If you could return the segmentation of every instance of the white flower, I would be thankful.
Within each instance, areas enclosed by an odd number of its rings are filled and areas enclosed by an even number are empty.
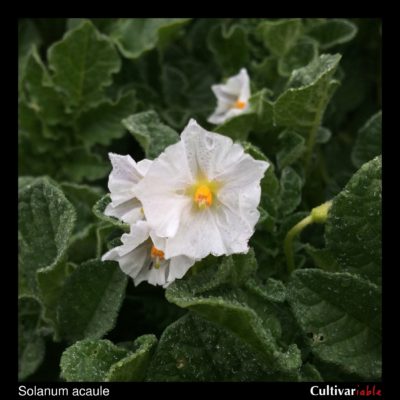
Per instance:
[[[145,159],[137,163],[128,155],[124,156],[112,153],[108,153],[113,167],[109,177],[108,186],[110,191],[111,201],[104,211],[105,215],[115,217],[129,224],[132,224],[144,218],[142,207],[135,194],[136,186],[147,172],[152,162],[153,161]]]
[[[250,90],[250,80],[246,69],[242,68],[238,74],[229,78],[225,84],[212,85],[212,89],[217,99],[217,107],[214,113],[208,118],[208,122],[215,124],[221,124],[227,120],[248,110],[249,106]]]
[[[146,280],[153,285],[162,285],[166,287],[176,279],[182,278],[190,267],[194,264],[195,260],[183,255],[166,259],[164,257],[164,252],[160,249],[165,247],[165,239],[156,238],[157,243],[161,248],[155,246],[152,239],[156,237],[150,231],[150,227],[146,221],[139,221],[131,226],[130,233],[122,235],[121,240],[123,244],[110,250],[102,256],[102,261],[109,260],[113,260],[118,262],[122,271],[133,278],[136,286],[141,282]]]
[[[166,258],[182,255],[197,259],[203,258],[209,254],[218,255],[246,252],[248,248],[248,241],[254,232],[254,227],[259,218],[258,206],[261,192],[260,181],[269,165],[267,162],[256,160],[246,153],[241,145],[233,143],[230,138],[204,130],[192,119],[182,133],[180,142],[170,146],[152,163],[146,175],[137,186],[137,197],[141,201],[146,219],[156,235],[167,239],[163,245]]]

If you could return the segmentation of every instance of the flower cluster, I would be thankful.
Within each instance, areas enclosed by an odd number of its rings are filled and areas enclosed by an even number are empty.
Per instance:
[[[111,193],[111,202],[105,210],[105,215],[117,217],[130,225],[130,232],[121,236],[122,245],[107,252],[102,259],[118,261],[122,270],[133,278],[136,285],[146,279],[150,284],[167,286],[176,279],[181,278],[194,263],[210,254],[217,256],[248,252],[249,239],[259,218],[258,206],[261,194],[260,181],[269,165],[267,162],[256,160],[244,152],[243,147],[225,136],[205,130],[192,119],[182,132],[180,141],[168,147],[154,160],[143,160],[137,163],[129,156],[110,154],[113,169],[109,178],[109,189]],[[235,87],[238,76],[229,79],[226,86]],[[249,90],[242,97],[247,106]],[[239,77],[248,75],[242,70]],[[221,88],[221,93],[228,93]]]

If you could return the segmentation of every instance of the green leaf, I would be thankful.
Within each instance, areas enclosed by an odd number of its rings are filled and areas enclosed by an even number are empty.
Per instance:
[[[183,107],[187,107],[189,88],[188,90],[189,83],[187,78],[185,74],[180,70],[171,66],[165,65],[162,70],[162,76],[161,76],[163,91],[166,103],[172,107],[179,105]]]
[[[95,216],[102,221],[124,230],[129,231],[129,225],[114,217],[107,216],[103,213],[108,204],[111,203],[111,199],[109,194],[106,194],[95,203],[92,210]]]
[[[117,53],[109,39],[105,36],[99,33],[90,21],[86,21],[73,30],[68,31],[64,36],[62,40],[54,44],[48,51],[48,57],[50,69],[54,71],[53,80],[56,87],[63,95],[65,104],[71,111],[78,112],[92,107],[100,103],[104,97],[104,88],[108,86],[112,83],[112,75],[119,71],[121,63]]]
[[[378,113],[371,117],[359,131],[356,141],[351,154],[353,164],[358,168],[366,162],[371,160],[375,157],[382,153],[382,113],[380,110]]]
[[[334,256],[330,250],[326,248],[319,249],[314,247],[310,245],[305,245],[305,249],[307,253],[312,259],[316,267],[329,272],[341,272],[341,267],[337,262]]]
[[[62,182],[60,186],[68,200],[72,203],[77,213],[77,219],[74,233],[82,232],[91,223],[95,222],[96,220],[93,214],[92,209],[94,205],[101,197],[104,193],[103,188],[67,182]]]
[[[145,379],[148,366],[156,344],[157,344],[157,338],[153,335],[145,335],[136,339],[134,343],[133,350],[131,354],[112,365],[104,380],[109,382],[116,381],[123,382],[142,381]]]
[[[308,30],[307,34],[318,41],[319,45],[321,49],[325,50],[339,44],[345,43],[353,39],[357,33],[357,26],[353,23],[348,20],[344,19],[328,19],[312,26],[310,30]]]
[[[38,178],[19,191],[19,200],[18,207],[19,211],[18,232],[19,256],[19,273],[25,278],[31,294],[37,291],[36,272],[43,268],[50,270],[63,260],[73,229],[76,217],[75,212],[71,204],[66,198],[60,189],[53,184],[48,178]]]
[[[121,120],[129,116],[135,111],[137,102],[135,92],[130,91],[122,95],[114,102],[107,100],[103,101],[98,107],[92,109],[81,115],[77,122],[78,126],[77,130],[84,141],[86,146],[92,146],[98,143],[104,145],[108,145],[114,139],[121,138],[126,131],[121,121]]]
[[[247,64],[249,54],[248,53],[248,45],[246,31],[239,25],[230,26],[229,29],[224,25],[216,25],[210,31],[208,37],[208,45],[216,60],[227,76],[238,73],[238,72],[243,66]]]
[[[371,161],[365,164],[356,172],[342,191],[334,200],[328,215],[325,234],[327,246],[343,269],[351,272],[360,274],[376,282],[381,282],[381,221],[382,209],[381,200],[382,192],[381,169],[381,157],[377,157]]]
[[[26,67],[26,62],[30,54],[31,49],[36,46],[39,47],[42,41],[40,35],[32,21],[28,19],[19,19],[18,22],[18,94],[20,98],[24,97],[22,90],[22,81],[24,80]]]
[[[293,71],[288,84],[289,88],[281,94],[275,102],[274,111],[274,120],[276,125],[288,128],[293,128],[297,132],[306,136],[310,135],[310,132],[317,129],[321,122],[326,107],[338,84],[332,77],[338,65],[341,55],[331,55],[323,54],[305,67]]]
[[[88,339],[79,341],[65,350],[61,358],[61,376],[68,381],[91,381],[95,382],[114,381],[143,381],[146,374],[147,367],[155,345],[158,339],[153,335],[145,335],[136,339],[132,346],[132,350],[122,347],[117,346],[108,340],[94,340]]]
[[[58,191],[57,196],[53,201],[55,205],[48,206],[50,210],[53,207],[59,207],[60,212],[64,206],[68,211],[66,219],[68,220],[59,222],[57,228],[59,232],[52,233],[56,236],[52,240],[51,237],[41,237],[49,242],[54,241],[57,243],[56,238],[63,234],[67,235],[63,244],[63,248],[58,250],[60,253],[50,265],[44,266],[36,271],[34,283],[38,289],[29,289],[25,286],[24,292],[37,292],[44,307],[44,319],[52,325],[54,332],[54,338],[58,341],[59,333],[56,312],[60,295],[60,291],[69,272],[65,259],[66,258],[67,242],[71,240],[71,233],[75,218],[75,213],[71,205],[67,200],[62,193]],[[50,183],[52,188],[57,188],[48,179],[36,178],[23,186],[23,189],[31,187],[44,182]],[[30,278],[24,274],[23,268],[20,264],[21,284],[28,285]],[[52,219],[50,214],[50,219],[45,219],[42,215],[42,223],[47,224],[51,224]],[[41,254],[39,244],[35,244],[35,248],[39,252],[38,256]],[[39,214],[37,212],[33,214],[33,218],[38,218]],[[45,204],[41,207],[45,208]]]
[[[250,277],[254,275],[258,267],[255,257],[253,249],[250,249],[247,254],[239,254],[233,257],[227,257],[223,258],[218,268],[218,272],[215,274],[214,279],[215,279],[214,284],[218,282],[218,285],[227,284],[234,286],[241,286],[245,284]]]
[[[28,107],[35,111],[39,118],[47,124],[53,125],[58,123],[64,119],[64,108],[61,97],[56,91],[46,80],[48,80],[48,73],[36,49],[33,47],[26,61],[24,78],[22,82],[23,88],[25,91],[25,96]]]
[[[56,142],[50,138],[46,138],[44,134],[45,132],[45,126],[38,116],[34,109],[29,106],[24,102],[20,102],[18,106],[18,117],[19,151],[24,154],[19,156],[19,161],[26,161],[27,153],[24,148],[24,145],[26,145],[30,154],[41,154],[51,152],[54,148]],[[32,160],[28,160],[29,167],[27,168],[28,174],[35,174],[38,173],[34,170]],[[33,160],[37,163],[40,163],[40,160]]]
[[[283,78],[278,74],[278,61],[276,57],[272,56],[269,56],[264,58],[261,62],[252,61],[249,74],[250,74],[252,82],[258,87],[262,87],[267,88],[274,90],[276,86],[280,85]]]
[[[97,249],[98,244],[97,237],[97,231],[101,223],[97,222],[95,223],[90,223],[84,227],[84,229],[78,232],[72,237],[68,250],[68,260],[74,263],[79,264],[86,261],[90,259],[97,258],[101,257],[102,253],[98,254]]]
[[[250,111],[251,112],[245,112],[237,116],[231,118],[222,124],[213,129],[213,131],[218,133],[223,134],[235,140],[246,140],[251,129],[256,119],[255,113]]]
[[[41,312],[41,305],[34,297],[23,297],[18,300],[18,379],[23,380],[35,372],[42,362],[45,354],[45,343],[43,338],[39,335],[37,327],[38,328]]]
[[[57,318],[57,309],[59,304],[61,292],[66,279],[71,272],[68,264],[64,261],[59,261],[57,264],[53,265],[49,268],[43,268],[37,271],[37,283],[39,291],[39,295],[42,303],[45,309],[44,312],[44,320],[50,324],[53,330],[53,334],[54,340],[58,341],[60,338],[59,324]]]
[[[286,300],[286,289],[284,285],[281,281],[272,278],[268,278],[264,285],[258,281],[254,279],[249,279],[245,284],[246,288],[250,291],[259,296],[259,297],[271,302],[282,303]]]
[[[99,31],[108,34],[115,22],[115,19],[111,18],[92,18],[91,21],[96,27]],[[67,30],[71,30],[75,29],[87,20],[88,19],[82,18],[68,18],[67,22],[66,27]]]
[[[275,168],[273,164],[263,153],[259,148],[248,142],[240,142],[246,152],[250,154],[254,159],[265,161],[270,164],[261,181],[261,189],[262,189],[260,205],[266,215],[264,215],[264,220],[262,224],[264,226],[269,230],[273,229],[275,220],[280,202],[280,190],[279,181],[275,173]]]
[[[155,158],[168,146],[175,143],[179,140],[179,135],[171,128],[161,122],[156,112],[152,111],[147,111],[132,115],[122,121],[123,124],[126,128],[135,138],[140,144],[145,152],[146,156],[151,159]]]
[[[364,379],[373,381],[380,378],[381,369],[381,294],[377,286],[348,273],[330,273],[314,269],[296,270],[292,275],[289,287],[289,300],[295,315],[304,333],[311,337],[309,340],[312,352],[322,360],[339,366],[348,373],[355,373]]]
[[[28,186],[32,185],[35,181],[36,179],[40,179],[40,178],[29,176],[21,176],[19,177],[18,178],[18,191],[19,191],[23,189],[27,186]]]
[[[266,21],[259,24],[258,29],[259,34],[266,48],[270,50],[273,55],[282,56],[288,52],[291,47],[295,44],[301,33],[302,29],[302,23],[300,19],[285,19],[287,20],[273,21]]]
[[[292,164],[298,160],[303,154],[305,150],[305,141],[303,137],[295,132],[290,130],[284,130],[279,136],[280,145],[280,149],[277,154],[277,164],[279,169],[282,169]]]
[[[102,256],[97,254],[97,231],[99,222],[93,212],[93,207],[100,199],[104,192],[103,188],[73,183],[65,182],[60,185],[65,194],[74,206],[77,213],[77,222],[68,250],[68,259],[73,262],[80,263],[90,259],[96,258]]]
[[[299,349],[294,344],[284,349],[277,343],[281,333],[280,323],[273,309],[264,302],[261,308],[259,301],[246,291],[240,288],[254,272],[257,266],[253,252],[246,255],[226,257],[218,267],[210,259],[207,264],[199,264],[191,275],[173,283],[166,291],[166,298],[171,302],[179,306],[193,311],[210,321],[214,322],[232,332],[251,347],[268,364],[271,371],[291,371],[299,367],[300,359]]]
[[[291,48],[288,51],[283,57],[279,59],[278,64],[278,71],[280,75],[286,77],[290,76],[293,70],[304,67],[315,59],[318,55],[317,44],[314,40],[304,38],[299,41]]]
[[[228,330],[215,323],[208,321],[192,313],[188,314],[169,326],[162,335],[155,354],[152,360],[147,376],[147,381],[265,381],[292,380],[293,378],[283,373],[275,373],[268,368],[251,347]]]
[[[117,264],[113,262],[104,262],[93,260],[82,264],[70,275],[64,285],[61,296],[58,313],[58,318],[62,336],[72,341],[87,338],[100,338],[113,328],[125,294],[125,290],[127,283],[127,276],[122,272]]]
[[[114,42],[124,57],[132,59],[138,58],[144,53],[154,48],[158,45],[163,48],[170,40],[190,19],[186,18],[132,18],[128,19],[119,19],[112,27],[110,31],[110,37]]]
[[[301,368],[300,375],[301,373],[301,381],[306,382],[323,382],[324,380],[321,376],[321,375],[314,365],[313,365],[309,363],[305,363]]]
[[[27,56],[32,46],[39,46],[41,43],[41,38],[39,33],[32,20],[27,19],[23,19],[18,21],[18,52],[19,58]]]
[[[71,148],[65,149],[64,159],[62,160],[63,168],[61,172],[62,176],[67,178],[69,180],[77,182],[81,182],[86,179],[86,180],[93,181],[104,177],[110,172],[111,168],[110,164],[97,154],[84,147],[75,147]]]
[[[121,231],[114,228],[116,227],[107,223],[101,223],[96,229],[96,257],[101,258],[104,253],[112,248],[116,247],[121,245],[122,243],[120,239],[121,235]],[[129,225],[127,225],[127,230],[129,230]]]
[[[244,151],[253,157],[254,159],[259,160],[265,161],[269,163],[270,163],[269,159],[266,156],[261,150],[260,148],[246,141],[242,141],[238,142],[243,146]],[[272,166],[273,169],[273,165],[272,164],[267,170],[268,171],[271,166]]]
[[[77,342],[66,349],[62,355],[60,363],[61,371],[61,377],[70,382],[103,382],[107,373],[110,369],[112,365],[125,358],[130,352],[126,349],[115,345],[108,340],[97,340],[88,339]]]
[[[254,124],[252,128],[254,132],[269,135],[274,128],[273,114],[274,110],[274,105],[269,99],[271,92],[267,89],[262,89],[262,90],[254,94],[250,99],[251,110],[252,108],[256,114],[256,119]]]
[[[301,191],[303,184],[302,178],[298,174],[293,168],[289,167],[285,167],[282,171],[280,180],[281,194],[281,200],[280,209],[283,215],[287,215],[293,212],[298,206],[301,202]]]

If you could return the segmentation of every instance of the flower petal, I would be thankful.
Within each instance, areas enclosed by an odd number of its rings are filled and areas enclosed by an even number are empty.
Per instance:
[[[150,231],[150,236],[153,243],[156,248],[164,252],[165,252],[166,242],[166,240],[168,239],[157,236],[154,231]]]
[[[102,260],[108,260],[113,259],[113,260],[117,257],[121,257],[127,254],[133,250],[146,241],[149,237],[149,227],[147,221],[139,221],[134,225],[132,225],[129,233],[122,234],[121,239],[122,245],[114,248],[102,256]]]
[[[229,78],[226,83],[224,87],[225,92],[230,93],[236,95],[236,99],[247,102],[250,96],[250,80],[246,69],[242,68],[238,74]]]
[[[229,78],[225,84],[212,85],[211,89],[214,93],[217,99],[217,107],[213,114],[208,118],[208,122],[215,124],[221,124],[230,119],[241,114],[249,109],[250,87],[250,80],[246,69],[242,68],[238,74]],[[244,103],[244,107],[240,108],[235,107],[236,100]]]
[[[236,116],[243,114],[243,112],[247,110],[248,106],[247,105],[245,109],[241,109],[235,108],[230,107],[227,111],[220,113],[219,113],[217,109],[207,120],[209,122],[214,124],[219,125]]]
[[[264,161],[256,160],[249,155],[242,152],[242,155],[238,158],[240,151],[236,146],[236,149],[232,149],[231,157],[226,157],[226,159],[220,159],[220,163],[213,179],[223,182],[225,188],[230,189],[244,190],[246,186],[253,184],[255,182],[259,183],[270,164]]]
[[[226,111],[220,112],[217,110],[212,114],[207,118],[207,121],[212,124],[219,125],[226,121]]]
[[[169,266],[169,261],[163,261],[158,268],[151,267],[142,269],[138,275],[134,279],[135,286],[139,285],[143,281],[148,281],[149,284],[156,285],[162,285],[166,284]]]
[[[217,105],[216,109],[212,115],[208,118],[208,122],[215,124],[220,124],[224,122],[228,118],[232,115],[231,111],[235,109],[231,106],[237,101],[238,95],[226,92],[225,89],[225,85],[221,84],[217,85],[212,85],[212,89],[217,99]],[[235,110],[241,112],[241,110],[237,109]]]
[[[169,273],[168,278],[168,283],[172,283],[175,279],[181,279],[186,273],[190,268],[190,267],[194,265],[195,261],[194,259],[186,256],[178,256],[170,259]]]
[[[145,242],[130,252],[123,256],[118,260],[121,270],[128,275],[134,279],[139,275],[142,270],[147,268],[151,261],[150,254],[151,244],[149,240]]]
[[[123,245],[112,249],[103,255],[102,261],[108,260],[117,261],[122,271],[133,278],[135,278],[143,268],[150,264],[150,257],[151,241],[146,241],[138,246],[132,249],[131,243],[126,243]]]
[[[166,259],[181,255],[184,255],[192,258],[199,259],[206,257],[210,253],[217,256],[225,254],[229,251],[229,248],[216,224],[211,208],[199,211],[192,206],[186,208],[182,214],[181,223],[175,236],[170,238],[166,241],[165,254]]]
[[[127,252],[135,248],[146,241],[149,237],[149,233],[150,229],[149,224],[145,221],[138,221],[137,223],[131,226],[129,233],[126,233],[121,236],[121,240],[123,244],[121,251]]]
[[[217,85],[212,85],[211,88],[216,97],[218,101],[218,103],[225,104],[230,107],[237,99],[238,95],[238,93],[227,90],[226,85],[224,84],[215,84]]]
[[[147,270],[151,263],[151,249],[152,243],[149,239],[149,227],[146,221],[140,221],[131,227],[130,233],[122,235],[121,240],[123,244],[109,251],[103,255],[102,260],[113,260],[118,262],[122,271],[134,279],[139,275],[143,276],[143,272]]]
[[[136,168],[139,173],[141,176],[142,177],[146,175],[153,161],[148,159],[143,159],[136,164]]]
[[[228,163],[223,170],[216,178],[224,183],[218,194],[218,200],[233,212],[246,223],[250,230],[252,231],[259,218],[259,213],[256,207],[259,205],[261,194],[260,182],[265,172],[269,166],[269,163],[263,161],[255,160],[247,154],[243,154],[237,162],[233,163]]]
[[[220,205],[213,215],[214,216],[216,229],[218,229],[225,243],[226,250],[223,254],[228,255],[238,253],[246,253],[248,250],[248,242],[254,231],[253,227],[245,220],[239,210],[232,209],[221,203]]]
[[[152,161],[148,160],[143,160],[138,164],[128,155],[124,156],[112,153],[109,153],[109,157],[112,163],[113,169],[109,177],[108,186],[111,193],[111,197],[114,207],[119,205],[135,197],[134,189],[136,185],[143,177],[142,172],[145,172],[149,167]]]
[[[242,191],[234,190],[230,190],[226,188],[221,189],[218,195],[218,199],[223,205],[229,209],[245,222],[251,231],[252,231],[259,218],[259,214],[257,207],[260,201],[261,193],[261,189],[258,182],[244,188]]]
[[[181,212],[186,206],[191,203],[191,199],[184,194],[187,187],[193,184],[194,180],[188,167],[182,142],[179,143],[169,146],[152,164],[147,174],[140,182],[137,186],[137,196],[142,203],[145,216],[151,226],[154,227],[155,232],[158,236],[165,237],[174,236],[179,225]]]
[[[183,143],[188,164],[193,176],[197,178],[197,179],[206,177],[209,180],[213,180],[216,172],[215,169],[216,164],[220,159],[224,159],[233,144],[232,140],[227,137],[204,129],[193,119],[191,119],[180,136]]]
[[[115,207],[112,202],[108,204],[104,211],[105,215],[114,217],[119,219],[129,224],[133,224],[140,220],[144,218],[144,215],[142,210],[142,206],[139,200],[134,198],[123,203]]]
[[[242,68],[239,73],[238,76],[240,80],[241,87],[240,89],[239,100],[245,102],[247,107],[249,102],[250,94],[250,79],[246,69]]]

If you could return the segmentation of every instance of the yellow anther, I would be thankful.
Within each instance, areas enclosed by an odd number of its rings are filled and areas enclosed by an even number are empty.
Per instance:
[[[196,204],[197,204],[199,208],[203,209],[211,206],[213,201],[213,197],[212,193],[210,189],[207,185],[201,184],[203,185],[198,186],[195,192],[194,196],[194,200]]]
[[[240,100],[237,100],[234,104],[234,108],[243,109],[246,107],[246,103]]]
[[[160,250],[153,245],[151,249],[151,257],[153,261],[152,265],[155,269],[159,269],[162,261],[164,260],[164,252]]]

